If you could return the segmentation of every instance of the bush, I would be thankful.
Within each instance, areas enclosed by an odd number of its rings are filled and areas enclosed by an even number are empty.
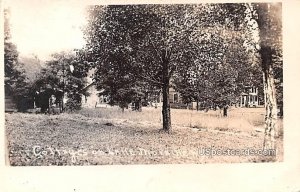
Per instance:
[[[81,108],[81,100],[79,101],[76,99],[69,98],[67,102],[66,101],[65,111],[70,112],[77,111],[75,110],[80,110]]]

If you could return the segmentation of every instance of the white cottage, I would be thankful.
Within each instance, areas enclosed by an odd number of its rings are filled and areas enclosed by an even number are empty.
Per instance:
[[[93,81],[94,69],[92,69],[91,71],[90,69],[87,79],[87,86],[83,89],[85,90],[90,94],[88,95],[82,95],[82,107],[85,108],[106,107],[111,107],[107,104],[109,100],[110,99],[104,96],[99,96],[100,91],[97,90],[94,82]]]
[[[258,88],[256,87],[248,87],[244,90],[246,91],[242,93],[240,97],[240,107],[257,107],[259,105],[258,94]]]

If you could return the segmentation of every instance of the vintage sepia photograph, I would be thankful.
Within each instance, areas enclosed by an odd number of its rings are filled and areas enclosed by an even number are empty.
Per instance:
[[[67,4],[63,1],[33,0],[34,6],[25,1],[11,0],[4,3],[4,41],[5,145],[5,165],[10,166],[78,166],[101,165],[139,165],[160,164],[263,163],[284,162],[284,129],[282,19],[282,3],[264,2],[176,4],[115,4],[99,5]]]

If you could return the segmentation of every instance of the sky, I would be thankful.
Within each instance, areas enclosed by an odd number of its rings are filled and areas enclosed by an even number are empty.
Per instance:
[[[52,53],[74,49],[83,47],[85,41],[84,41],[82,29],[86,21],[86,17],[85,6],[82,4],[71,3],[67,1],[57,0],[7,0],[4,5],[10,8],[10,23],[12,39],[12,42],[16,44],[19,52],[21,56],[36,54],[41,60],[45,60],[49,59]]]
[[[19,52],[21,56],[32,55],[32,54],[37,55],[39,59],[44,60],[51,59],[50,54],[57,52],[71,50],[75,48],[82,48],[85,43],[83,36],[82,28],[86,23],[87,18],[85,9],[86,7],[84,1],[66,0],[6,0],[4,6],[10,8],[10,24],[11,28],[12,42],[16,44]]]

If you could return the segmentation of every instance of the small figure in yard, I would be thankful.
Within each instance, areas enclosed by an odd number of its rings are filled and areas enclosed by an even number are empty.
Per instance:
[[[223,108],[223,116],[226,117],[227,117],[228,108],[229,108],[228,104],[226,104]]]
[[[57,108],[57,102],[58,102],[56,97],[53,95],[51,95],[50,100],[49,114],[60,114],[60,110],[61,109]]]
[[[131,110],[136,111],[137,111],[141,112],[142,110],[142,102],[141,98],[136,98],[134,102],[133,103],[133,109]]]

